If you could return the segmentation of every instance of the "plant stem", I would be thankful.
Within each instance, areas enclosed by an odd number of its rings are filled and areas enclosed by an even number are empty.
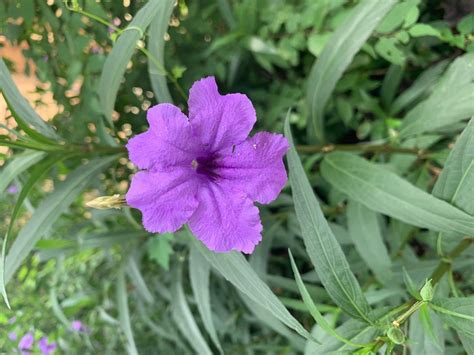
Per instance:
[[[466,237],[449,253],[447,258],[442,260],[435,269],[432,273],[430,277],[432,281],[433,287],[444,275],[444,274],[450,270],[452,260],[458,256],[464,251],[470,247],[474,242],[474,238],[470,237]],[[411,308],[391,323],[394,325],[399,326],[403,324],[409,317],[412,314],[425,302],[423,301],[418,301],[413,299],[406,302],[403,306]],[[382,347],[386,340],[381,338],[378,338],[371,350],[375,353]]]
[[[381,145],[357,144],[329,144],[325,145],[300,145],[295,148],[302,153],[327,153],[335,151],[350,151],[372,153],[388,153],[407,154],[416,155],[420,158],[426,158],[429,153],[426,150],[418,148],[412,148],[396,147],[385,144]]]

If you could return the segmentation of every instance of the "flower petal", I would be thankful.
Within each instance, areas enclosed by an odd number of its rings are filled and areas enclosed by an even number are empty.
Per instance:
[[[229,94],[223,96],[219,94],[216,82],[214,77],[208,77],[195,82],[190,90],[189,101],[189,113],[190,121],[197,136],[200,137],[202,144],[207,147],[209,152],[215,152],[226,147],[239,144],[246,139],[256,121],[256,115],[255,110],[251,102],[246,95],[240,94]]]
[[[126,195],[126,200],[128,205],[141,211],[143,216],[143,224],[146,230],[153,233],[173,232],[180,228],[191,216],[198,206],[198,202],[196,198],[196,194],[198,186],[198,180],[193,177],[194,172],[191,167],[187,168],[176,167],[171,172],[153,172],[143,171],[136,174],[132,179],[131,186]]]
[[[194,136],[188,118],[182,113],[178,107],[170,104],[159,104],[149,109],[147,113],[147,118],[151,128],[146,132],[136,136],[128,142],[127,147],[130,159],[138,168],[159,171],[166,169],[167,167],[181,165],[190,165],[196,154],[198,141]]]
[[[256,245],[260,242],[262,228],[258,210],[244,193],[236,191],[229,191],[214,183],[208,183],[201,186],[198,193],[199,206],[189,221],[189,226],[194,235],[206,245],[211,250],[218,252],[227,252],[233,250],[237,250],[246,253],[252,253]]]
[[[284,164],[282,159],[289,148],[288,140],[284,136],[267,132],[262,132],[255,135],[236,147],[233,152],[218,159],[215,164],[220,167],[217,170],[217,174],[222,179],[221,183],[232,187],[247,193],[252,200],[262,203],[268,203],[274,200],[279,194],[287,181],[287,176]]]

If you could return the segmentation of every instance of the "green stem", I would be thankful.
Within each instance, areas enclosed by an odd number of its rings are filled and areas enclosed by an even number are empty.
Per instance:
[[[301,145],[296,147],[299,152],[304,153],[327,153],[335,151],[352,151],[357,152],[376,153],[407,154],[416,155],[420,158],[426,158],[429,154],[429,152],[422,149],[416,148],[412,148],[396,147],[385,144],[381,145],[357,144],[328,144],[326,145]]]

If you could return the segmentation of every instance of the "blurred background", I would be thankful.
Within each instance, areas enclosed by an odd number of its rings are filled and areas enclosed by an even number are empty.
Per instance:
[[[171,15],[162,39],[156,37],[157,27],[151,27],[126,66],[111,116],[113,127],[104,123],[100,99],[100,80],[106,59],[118,37],[134,28],[123,31],[146,2],[126,0],[117,1],[1,0],[0,5],[0,53],[21,93],[44,120],[52,123],[66,142],[79,145],[123,146],[130,137],[146,129],[146,110],[160,101],[171,99],[186,111],[186,102],[181,93],[186,92],[195,80],[208,75],[216,76],[222,92],[241,92],[248,95],[256,106],[258,120],[256,128],[280,132],[288,109],[292,108],[290,119],[296,139],[300,144],[312,144],[315,140],[306,134],[308,115],[306,100],[307,77],[337,27],[344,23],[358,1],[348,0],[179,0],[171,8]],[[150,236],[141,228],[139,214],[133,211],[92,211],[83,205],[98,195],[125,194],[134,168],[123,155],[115,165],[90,183],[90,188],[63,215],[37,244],[8,287],[12,310],[0,304],[0,352],[12,353],[21,338],[30,332],[36,340],[43,337],[56,344],[58,353],[123,353],[130,350],[132,341],[142,354],[193,352],[182,326],[191,315],[182,311],[172,301],[187,302],[194,315],[198,312],[187,276],[187,238],[179,235]],[[402,116],[430,93],[437,79],[452,60],[465,53],[474,52],[474,2],[467,0],[404,0],[377,28],[357,54],[337,86],[327,105],[326,133],[329,141],[341,144],[387,141],[400,125]],[[212,311],[225,353],[288,353],[297,352],[280,325],[262,322],[255,308],[222,278],[211,277]],[[303,255],[289,190],[285,189],[281,197],[272,205],[262,210],[266,241],[258,253],[271,247],[272,252],[266,256],[271,275],[266,281],[307,327],[311,324],[295,290],[286,250],[290,245],[297,255]],[[59,163],[28,197],[13,230],[18,231],[29,219],[40,201],[79,163]],[[313,165],[322,156],[314,154],[303,161],[311,181],[325,199],[324,211],[330,219],[340,213],[340,194],[321,179]],[[164,50],[155,52],[168,71],[169,97],[157,97],[149,74],[156,75],[156,68],[150,70],[148,52],[138,49],[164,42]],[[18,176],[0,196],[0,233],[5,233],[20,189],[28,177]],[[428,189],[447,154],[446,149],[434,161],[405,174],[413,181]],[[0,96],[0,135],[7,135],[18,125]],[[392,104],[400,94],[424,74],[427,82],[417,96]],[[368,269],[354,253],[348,252],[351,265],[358,265],[357,274],[364,279]],[[338,317],[339,312],[323,294],[319,299],[331,317]],[[15,155],[15,149],[0,146],[0,166]],[[435,143],[446,148],[453,140],[448,138]],[[126,253],[133,257],[123,266]],[[394,82],[388,76],[398,73]],[[413,249],[424,248],[414,242]],[[202,322],[197,315],[197,323],[202,329]]]

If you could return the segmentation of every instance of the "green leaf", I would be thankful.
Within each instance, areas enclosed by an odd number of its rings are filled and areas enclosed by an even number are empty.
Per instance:
[[[172,315],[174,320],[182,334],[186,338],[197,354],[212,354],[212,353],[199,329],[188,305],[185,296],[182,286],[182,278],[181,274],[182,272],[181,267],[178,267],[173,283],[171,291],[172,295],[171,301],[172,311]]]
[[[41,138],[43,135],[43,141],[51,142],[51,139],[55,140],[59,138],[51,126],[46,123],[34,110],[29,104],[27,100],[21,95],[13,81],[7,68],[3,60],[0,57],[0,89],[14,117],[18,119],[17,122],[26,132],[30,126],[36,130],[36,138]],[[31,129],[29,130],[35,132]]]
[[[36,165],[32,170],[30,177],[24,185],[19,195],[11,216],[8,228],[3,242],[0,259],[0,290],[8,307],[9,307],[9,304],[5,286],[5,259],[8,241],[12,232],[13,227],[19,214],[24,201],[38,181],[42,180],[43,178],[56,163],[67,158],[67,155],[53,155]]]
[[[437,312],[438,316],[447,324],[458,331],[463,333],[469,337],[474,338],[474,297],[461,297],[459,298],[447,298],[434,300],[430,305],[433,310]]]
[[[151,238],[148,243],[148,255],[150,259],[156,261],[160,265],[166,270],[169,270],[169,264],[170,256],[174,253],[170,242],[174,236],[171,234],[160,234],[162,235],[157,235]]]
[[[403,276],[404,282],[407,288],[407,290],[411,296],[418,300],[421,300],[421,296],[417,286],[416,286],[414,282],[406,270],[405,266],[404,268],[403,266]]]
[[[391,38],[381,37],[377,42],[374,47],[376,52],[382,57],[388,61],[396,65],[401,66],[405,63],[406,58],[404,54],[397,46],[397,39],[390,37]]]
[[[327,154],[321,166],[321,172],[324,178],[336,188],[358,202],[373,210],[387,215],[412,225],[437,231],[450,232],[456,232],[467,235],[474,234],[474,218],[444,201],[436,198],[411,184],[394,173],[353,154],[341,152]]]
[[[442,35],[441,34],[438,30],[427,24],[420,23],[416,24],[408,30],[409,34],[413,37],[433,36],[438,38]]]
[[[16,155],[6,166],[2,167],[0,174],[0,196],[17,176],[44,158],[45,153],[41,152],[29,152],[20,155]]]
[[[141,297],[146,303],[151,304],[154,302],[154,298],[143,277],[138,263],[136,259],[139,259],[135,256],[130,257],[128,262],[126,271],[136,289],[138,293]]]
[[[194,246],[192,246],[190,251],[189,262],[189,271],[192,290],[198,307],[199,312],[205,328],[214,343],[222,354],[223,352],[222,347],[218,338],[214,323],[212,317],[210,294],[210,287],[209,283],[210,275],[210,264]]]
[[[468,124],[457,141],[454,147],[447,158],[444,168],[442,171],[435,184],[432,192],[434,196],[447,201],[452,201],[460,185],[468,175],[471,168],[471,165],[474,160],[474,117]]]
[[[396,65],[392,64],[384,78],[381,89],[381,100],[383,105],[386,109],[390,108],[391,103],[392,103],[397,91],[399,88],[405,70],[405,66]]]
[[[235,252],[220,254],[209,251],[200,241],[193,237],[193,240],[197,249],[221,275],[234,285],[237,289],[249,297],[250,299],[270,312],[283,323],[307,339],[312,339],[311,335],[307,332],[305,328],[291,315],[278,298],[270,289],[266,283],[262,281],[243,256],[242,254]]]
[[[386,247],[384,243],[378,219],[377,214],[360,203],[350,200],[347,207],[347,216],[349,231],[351,237],[358,252],[364,261],[369,267],[379,281],[387,285],[392,282],[391,261]]]
[[[394,101],[392,105],[390,110],[390,114],[394,116],[398,114],[401,111],[407,108],[418,100],[422,99],[425,95],[429,94],[432,88],[438,81],[438,80],[445,69],[448,63],[447,61],[442,61],[429,68],[422,73],[409,88],[404,91]]]
[[[410,317],[409,328],[409,345],[412,354],[421,354],[440,355],[445,354],[444,347],[444,333],[442,324],[439,318],[436,314],[432,313],[430,315],[431,322],[432,336],[427,333],[421,321],[421,316],[418,312]]]
[[[295,278],[299,291],[305,304],[307,308],[310,312],[314,319],[324,331],[344,343],[354,347],[363,347],[367,344],[358,344],[354,343],[347,339],[339,335],[327,321],[319,311],[317,307],[314,303],[310,295],[305,286],[297,267],[290,249],[289,254],[291,265]]]
[[[351,270],[342,250],[328,224],[323,214],[294,147],[287,114],[285,125],[285,134],[290,141],[291,147],[287,156],[296,214],[300,225],[307,252],[323,285],[336,304],[352,316],[370,323],[371,321],[368,317],[370,310],[369,306],[354,275]]]
[[[22,229],[15,240],[6,258],[5,273],[5,284],[8,284],[15,272],[34,247],[36,243],[61,215],[77,197],[92,179],[115,160],[116,156],[91,160],[88,164],[80,167],[70,174],[66,181],[59,183],[51,194],[42,201],[31,218]]]
[[[351,62],[353,58],[368,38],[377,25],[396,2],[395,0],[387,0],[383,1],[371,0],[363,0],[360,4],[355,7],[347,17],[347,19],[334,33],[330,38],[321,55],[312,68],[308,80],[307,102],[310,114],[310,124],[311,134],[321,141],[325,140],[323,114],[326,105],[335,87],[337,82]]]
[[[128,305],[128,300],[126,284],[124,268],[122,266],[118,275],[116,291],[117,299],[117,310],[118,308],[120,326],[125,335],[126,341],[126,345],[127,353],[133,355],[138,355],[138,353],[135,342],[131,325],[129,308]]]
[[[114,108],[118,90],[128,64],[137,45],[137,41],[142,38],[144,33],[152,21],[156,16],[159,10],[163,8],[163,1],[151,0],[142,7],[134,17],[132,21],[120,35],[114,45],[113,49],[106,59],[101,75],[98,89],[101,107],[103,113],[109,125],[113,127],[112,114]]]
[[[430,97],[419,104],[409,112],[403,122],[400,134],[403,137],[429,132],[454,124],[468,117],[474,116],[474,53],[468,53],[456,59],[450,66],[439,82]]]
[[[164,50],[165,44],[164,37],[168,27],[168,23],[174,7],[175,1],[173,0],[164,0],[159,2],[159,8],[155,17],[151,23],[149,31],[148,50],[154,59],[148,59],[148,70],[153,90],[157,99],[160,103],[173,102],[167,84],[166,71],[164,64]]]
[[[376,31],[382,33],[387,33],[392,32],[396,29],[402,25],[405,19],[412,9],[417,7],[419,0],[412,0],[410,1],[406,1],[396,4],[390,11],[377,28]]]

